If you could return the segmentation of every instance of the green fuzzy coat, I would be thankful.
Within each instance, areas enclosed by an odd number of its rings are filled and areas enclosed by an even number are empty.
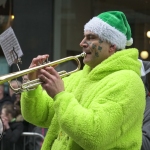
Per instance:
[[[58,94],[52,99],[48,96],[44,90],[43,91],[40,85],[36,90],[22,93],[21,102],[22,113],[25,119],[33,124],[37,125],[37,126],[49,128],[42,147],[42,150],[110,150],[140,150],[142,139],[142,123],[145,104],[145,92],[143,83],[140,77],[140,72],[141,64],[138,60],[138,51],[135,49],[128,49],[117,52],[97,66],[92,71],[86,64],[83,69],[63,79],[65,84],[65,91]]]

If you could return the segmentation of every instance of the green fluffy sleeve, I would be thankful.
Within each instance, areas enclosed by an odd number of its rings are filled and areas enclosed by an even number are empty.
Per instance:
[[[26,120],[31,123],[36,125],[37,126],[45,127],[49,127],[49,126],[54,115],[53,102],[53,101],[42,88],[41,86],[38,86],[38,88],[32,91],[24,92],[21,95],[21,108],[22,114],[25,120]]]

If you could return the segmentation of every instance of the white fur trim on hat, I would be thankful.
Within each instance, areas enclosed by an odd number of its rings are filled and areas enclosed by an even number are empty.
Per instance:
[[[132,38],[126,42],[126,46],[131,46],[133,43],[133,38]]]
[[[108,24],[101,19],[97,17],[93,17],[89,22],[85,24],[84,29],[84,31],[90,31],[98,35],[101,39],[106,41],[114,45],[119,49],[124,49],[126,45],[127,39],[125,35],[121,32]]]

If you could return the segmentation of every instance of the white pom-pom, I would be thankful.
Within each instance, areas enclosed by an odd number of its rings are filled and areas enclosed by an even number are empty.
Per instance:
[[[134,39],[130,38],[131,39],[126,42],[126,46],[131,46],[133,44],[133,40]]]

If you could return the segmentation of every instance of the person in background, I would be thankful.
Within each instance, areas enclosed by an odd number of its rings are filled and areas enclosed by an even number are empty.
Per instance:
[[[28,80],[28,75],[24,75],[22,78],[22,83],[26,83],[29,79]]]
[[[22,93],[21,98],[21,107],[22,114],[26,120],[38,126],[48,128],[48,130],[42,146],[42,150],[105,150],[137,150],[141,148],[142,142],[142,124],[145,105],[145,91],[143,83],[141,79],[141,64],[138,59],[139,53],[136,48],[131,48],[125,49],[126,46],[131,46],[133,42],[131,35],[131,30],[125,15],[122,11],[109,11],[108,12],[104,12],[94,17],[85,24],[84,29],[84,37],[80,44],[82,51],[86,53],[86,55],[83,60],[84,66],[83,70],[74,73],[69,76],[62,79],[54,68],[48,66],[38,70],[28,75],[29,80],[39,78],[42,83],[34,90]],[[32,60],[30,68],[34,67],[46,60],[50,56],[46,54],[44,55],[40,55]]]
[[[142,63],[142,75],[141,77],[143,82],[145,86],[146,96],[146,107],[145,109],[143,122],[142,131],[143,135],[142,133],[142,145],[141,150],[150,150],[150,100],[149,83],[147,77],[147,76],[150,71],[150,62],[148,61],[141,61]]]
[[[1,112],[1,108],[4,104],[8,103],[12,103],[11,98],[7,95],[5,95],[4,89],[4,85],[2,84],[0,84],[0,110]]]
[[[24,128],[23,121],[23,116],[22,118],[20,107],[13,104],[6,104],[2,106],[1,115],[1,116],[3,123],[4,127],[4,131],[3,140],[1,142],[1,148],[4,148],[1,150],[12,150],[15,143],[15,150],[19,150],[23,149],[23,138],[21,136],[23,132]]]
[[[9,94],[11,98],[13,103],[17,105],[20,105],[20,100],[21,94],[19,93],[15,93],[14,89],[13,91],[11,87],[9,87]],[[15,89],[20,88],[22,83],[20,82],[22,81],[16,80],[12,80],[10,83],[13,88]]]

